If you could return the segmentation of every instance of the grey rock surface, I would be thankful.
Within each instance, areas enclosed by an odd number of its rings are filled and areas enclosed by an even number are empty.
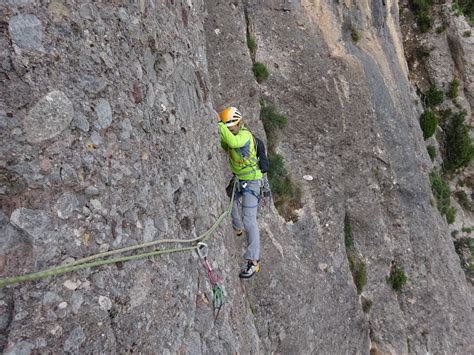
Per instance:
[[[7,353],[162,353],[166,354],[293,353],[472,353],[472,290],[464,278],[444,220],[430,203],[429,160],[417,120],[419,113],[400,52],[397,3],[350,4],[298,1],[227,2],[223,1],[171,1],[101,2],[73,0],[66,2],[11,1],[0,3],[0,18],[10,25],[19,11],[33,13],[42,25],[38,44],[39,27],[26,31],[15,27],[14,34],[42,51],[21,50],[10,29],[10,39],[0,38],[3,59],[0,88],[8,94],[0,104],[2,146],[0,152],[1,209],[0,218],[0,278],[37,271],[88,256],[157,239],[192,239],[206,232],[229,204],[224,192],[230,176],[226,154],[220,148],[214,112],[230,104],[241,108],[249,128],[261,137],[266,137],[259,117],[261,97],[273,101],[290,120],[277,148],[304,194],[297,222],[285,222],[272,206],[262,212],[259,220],[262,242],[261,272],[245,283],[237,277],[245,240],[235,237],[228,217],[208,241],[210,262],[221,280],[226,302],[216,321],[213,314],[212,284],[197,253],[175,253],[88,269],[0,289],[0,329],[0,349]],[[352,276],[344,240],[344,224],[347,217],[352,224],[355,251],[367,268],[367,282],[359,295]],[[256,60],[266,64],[272,75],[259,85],[254,78],[246,36],[247,25],[257,41]],[[404,266],[409,282],[399,294],[385,282],[394,264]],[[365,33],[358,47],[350,41],[349,22]],[[180,247],[173,243],[159,248]]]

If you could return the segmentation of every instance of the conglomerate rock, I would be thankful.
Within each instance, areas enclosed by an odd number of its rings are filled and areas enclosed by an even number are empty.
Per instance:
[[[285,222],[273,207],[262,211],[259,221],[263,248],[260,274],[242,283],[237,276],[244,240],[234,236],[228,218],[208,243],[212,266],[221,277],[226,302],[217,320],[213,317],[211,283],[196,253],[178,253],[99,267],[0,289],[0,345],[7,354],[45,353],[305,353],[472,353],[470,337],[473,329],[472,290],[466,282],[444,221],[430,201],[429,172],[431,165],[417,120],[420,111],[409,83],[399,37],[397,4],[392,1],[342,5],[305,1],[154,1],[116,2],[11,0],[0,4],[2,58],[0,116],[1,131],[0,172],[2,207],[0,215],[0,272],[2,277],[37,271],[101,252],[163,238],[190,239],[204,233],[228,205],[224,190],[230,176],[225,155],[219,147],[214,110],[231,104],[240,107],[251,130],[265,136],[259,117],[260,99],[271,100],[290,119],[277,148],[304,194],[297,222]],[[270,79],[258,85],[252,74],[253,59],[246,43],[249,27],[257,43],[255,59],[269,67]],[[366,266],[366,283],[359,291],[351,275],[351,254]],[[385,281],[396,266],[403,267],[409,282],[398,293]],[[345,225],[352,225],[353,250],[349,252],[344,234]],[[357,44],[350,39],[355,30],[362,36]]]

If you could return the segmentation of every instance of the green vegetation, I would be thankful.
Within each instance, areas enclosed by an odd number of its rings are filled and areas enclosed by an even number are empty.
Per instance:
[[[358,43],[361,37],[359,32],[352,26],[350,27],[351,37],[354,43]]]
[[[367,278],[366,264],[358,257],[354,247],[354,242],[352,232],[352,227],[348,216],[346,213],[344,220],[344,240],[346,249],[346,253],[354,283],[356,286],[358,294],[361,294],[363,288],[366,284]]]
[[[437,155],[437,151],[435,147],[433,145],[429,145],[428,147],[427,145],[427,150],[430,157],[431,161],[435,161],[433,160],[435,159]]]
[[[258,83],[262,83],[263,81],[267,80],[269,76],[269,72],[265,64],[259,62],[255,62],[252,69]]]
[[[448,208],[446,215],[446,219],[448,224],[453,224],[455,221],[456,213],[456,209],[452,206]]]
[[[461,230],[466,233],[469,234],[473,231],[473,228],[471,227],[463,227]]]
[[[357,289],[359,295],[362,291],[367,282],[366,268],[366,264],[362,261],[358,261],[360,262],[355,266],[355,282]]]
[[[297,185],[292,181],[288,172],[284,165],[284,160],[282,156],[273,152],[269,152],[269,166],[268,175],[273,195],[275,206],[281,215],[285,217],[286,220],[291,220],[296,221],[297,217],[294,213],[294,209],[301,207],[301,191]]]
[[[432,5],[432,0],[410,0],[410,5],[415,15],[417,24],[419,29],[422,33],[428,32],[432,25],[433,20],[429,15]]]
[[[410,0],[409,3],[413,11],[416,15],[422,13],[428,12],[431,8],[432,4],[432,1],[430,0]]]
[[[257,46],[257,44],[255,39],[248,31],[247,34],[247,45],[252,57],[254,57],[256,52]]]
[[[374,303],[370,300],[363,297],[362,298],[362,308],[364,313],[368,313],[370,310],[373,304]]]
[[[462,207],[468,211],[473,212],[474,212],[474,203],[470,201],[467,195],[464,191],[457,191],[455,194],[456,198],[458,199],[459,203]]]
[[[416,47],[414,53],[415,53],[415,57],[419,60],[422,60],[430,56],[430,49],[426,48],[427,47],[419,46],[421,47]]]
[[[440,25],[442,26],[438,26],[436,29],[436,33],[440,34],[444,32],[446,30],[446,26],[444,25]]]
[[[287,117],[279,113],[275,105],[267,103],[263,101],[261,103],[261,108],[260,117],[262,121],[268,138],[269,150],[273,150],[276,146],[278,139],[279,131],[285,128],[288,122]]]
[[[474,26],[474,2],[471,0],[455,0],[453,3],[452,8],[456,16],[464,15],[471,26],[471,27]]]
[[[463,191],[459,191],[455,193],[455,194],[459,202],[462,206],[464,206],[469,202],[468,199],[467,194]]]
[[[345,216],[344,225],[345,245],[346,249],[351,249],[353,248],[353,244],[352,227],[349,220],[347,215]]]
[[[461,238],[454,241],[455,249],[460,258],[461,265],[466,275],[468,280],[474,285],[474,238],[470,237]]]
[[[260,117],[263,123],[266,133],[268,141],[268,148],[269,168],[268,175],[273,194],[274,202],[275,206],[280,214],[287,220],[297,221],[297,216],[294,212],[294,210],[301,207],[301,190],[292,180],[289,173],[285,167],[283,156],[279,155],[275,151],[278,142],[280,131],[285,128],[288,122],[287,117],[279,113],[275,105],[261,100],[261,108]]]
[[[456,107],[460,110],[462,110],[462,106],[457,99],[454,99],[453,102]]]
[[[446,172],[451,173],[468,165],[474,156],[474,146],[469,135],[469,129],[463,120],[467,112],[463,111],[452,115],[452,116],[445,130],[446,132],[446,158],[443,166]]]
[[[441,116],[443,122],[449,120],[452,115],[452,110],[449,108],[448,108],[444,110],[440,110],[439,112]]]
[[[433,21],[431,17],[426,13],[421,13],[416,16],[416,21],[420,32],[425,33],[429,31],[432,25]]]
[[[469,31],[464,31],[463,33],[463,37],[467,38],[471,36],[471,31],[467,30]]]
[[[392,269],[390,275],[387,281],[392,287],[395,291],[400,292],[402,288],[406,283],[407,282],[407,278],[403,269],[397,266],[393,268]]]
[[[447,97],[453,100],[458,97],[460,82],[457,78],[454,78],[451,83],[450,86],[450,88],[447,94]]]
[[[434,112],[430,111],[425,111],[420,117],[420,125],[423,132],[423,136],[425,140],[431,137],[435,133],[437,125],[438,125],[438,118],[436,114]]]
[[[452,207],[450,202],[451,192],[448,184],[435,170],[430,175],[431,188],[437,202],[437,207],[441,214],[446,216],[449,225],[454,222],[456,210]]]
[[[292,186],[287,183],[288,177],[288,172],[284,165],[284,159],[281,155],[277,154],[269,154],[269,169],[268,173],[270,178],[270,182],[273,193],[277,195],[292,195]]]
[[[427,93],[425,98],[426,100],[426,105],[429,107],[434,107],[438,105],[443,102],[444,97],[444,93],[434,85],[432,85]]]
[[[351,249],[346,249],[347,256],[349,263],[349,265],[353,279],[354,283],[356,286],[358,295],[361,294],[363,289],[367,282],[367,276],[366,265],[363,261],[358,258],[354,249],[350,248]]]

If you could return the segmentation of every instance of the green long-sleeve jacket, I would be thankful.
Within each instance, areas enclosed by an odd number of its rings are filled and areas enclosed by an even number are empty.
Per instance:
[[[219,122],[218,127],[220,135],[220,140],[222,148],[228,153],[231,170],[240,180],[258,180],[262,178],[262,173],[259,168],[257,154],[253,136],[250,131],[243,126],[239,130],[238,134],[234,135],[223,122]]]

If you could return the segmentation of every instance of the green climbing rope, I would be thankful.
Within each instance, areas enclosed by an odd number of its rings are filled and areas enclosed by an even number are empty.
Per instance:
[[[234,199],[233,193],[227,209],[223,212],[209,229],[203,234],[195,238],[182,240],[178,239],[165,239],[152,241],[150,242],[97,254],[77,260],[73,262],[39,272],[22,275],[0,279],[0,288],[9,285],[25,281],[31,281],[59,275],[66,273],[94,267],[104,265],[133,260],[164,254],[195,250],[199,247],[197,246],[160,250],[128,256],[117,257],[109,259],[98,260],[91,262],[90,261],[101,258],[134,250],[148,247],[159,244],[170,243],[189,244],[207,240],[212,235],[223,220],[231,211]]]

